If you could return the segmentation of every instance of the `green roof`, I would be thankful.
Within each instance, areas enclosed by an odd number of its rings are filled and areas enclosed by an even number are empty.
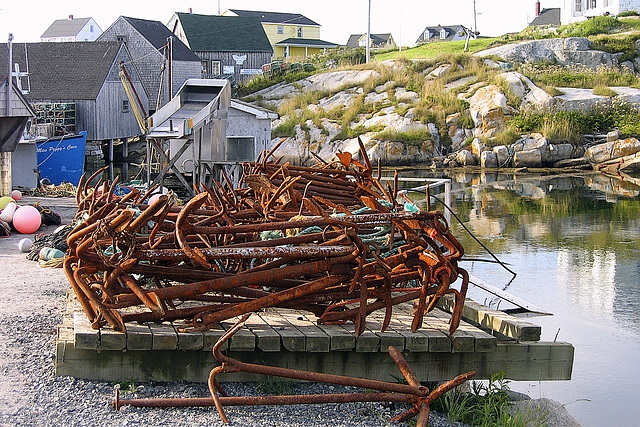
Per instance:
[[[190,46],[192,52],[263,52],[272,53],[272,47],[262,26],[260,19],[252,17],[235,17],[211,15],[205,15],[176,12]]]
[[[279,42],[275,43],[275,45],[280,46],[284,46],[288,45],[295,46],[304,46],[320,48],[334,48],[340,45],[337,44],[317,39],[293,38],[288,38]]]

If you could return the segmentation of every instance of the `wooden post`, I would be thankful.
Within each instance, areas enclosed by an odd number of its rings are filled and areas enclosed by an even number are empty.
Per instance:
[[[122,152],[123,158],[122,175],[124,175],[120,178],[122,179],[124,183],[129,181],[128,167],[128,138],[123,138]]]
[[[110,139],[109,142],[108,150],[109,156],[109,179],[112,183],[114,179],[114,162],[113,160],[114,156],[113,139]]]
[[[1,152],[0,174],[1,188],[0,188],[2,196],[8,196],[11,194],[12,190],[11,152]]]

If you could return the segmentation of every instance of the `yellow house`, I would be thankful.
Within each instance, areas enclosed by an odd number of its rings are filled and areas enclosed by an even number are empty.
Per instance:
[[[275,12],[251,11],[230,9],[221,14],[226,16],[258,17],[261,22],[267,36],[274,50],[273,59],[278,60],[285,60],[291,58],[303,58],[315,54],[322,53],[329,49],[336,48],[338,44],[327,42],[320,39],[320,25],[300,14]]]

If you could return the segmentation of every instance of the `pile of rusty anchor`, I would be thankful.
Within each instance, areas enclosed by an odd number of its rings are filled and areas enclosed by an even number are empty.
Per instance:
[[[398,180],[384,186],[366,157],[360,163],[347,153],[339,153],[339,163],[320,162],[312,167],[297,167],[271,160],[271,153],[266,153],[259,162],[244,164],[243,188],[234,189],[225,174],[223,182],[194,185],[197,195],[181,207],[165,194],[149,205],[146,201],[154,187],[145,193],[135,190],[122,197],[114,196],[117,180],[90,185],[102,171],[81,180],[76,197],[78,205],[77,225],[67,238],[69,249],[64,261],[64,271],[87,317],[96,329],[108,324],[116,331],[126,332],[126,322],[152,322],[184,320],[184,329],[206,330],[225,320],[269,307],[281,307],[307,311],[316,315],[320,323],[354,322],[357,336],[365,330],[365,317],[375,310],[384,309],[383,331],[390,324],[393,305],[414,300],[413,332],[420,328],[424,317],[446,293],[455,295],[455,305],[450,323],[451,334],[458,328],[469,277],[457,264],[464,250],[452,234],[443,215],[438,211],[418,210],[412,203],[398,203]],[[458,290],[451,286],[459,277],[461,282]]]
[[[288,369],[241,362],[222,354],[221,346],[242,327],[249,315],[247,314],[222,336],[215,344],[213,350],[214,357],[222,364],[210,372],[208,383],[211,398],[137,399],[121,399],[118,388],[115,392],[115,398],[112,403],[116,410],[125,405],[140,407],[176,407],[215,406],[223,422],[228,422],[223,406],[285,405],[364,402],[402,402],[412,404],[411,408],[391,419],[391,422],[401,422],[406,421],[418,415],[416,427],[427,427],[430,413],[430,404],[443,394],[473,377],[477,373],[473,371],[458,376],[431,391],[421,384],[408,365],[401,353],[392,346],[389,347],[389,354],[398,367],[408,384],[394,383]],[[297,380],[317,382],[375,390],[374,392],[308,395],[253,396],[229,396],[215,378],[220,373],[244,372]]]

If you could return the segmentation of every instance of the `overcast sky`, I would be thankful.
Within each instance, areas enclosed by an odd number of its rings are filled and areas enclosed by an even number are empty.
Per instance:
[[[166,24],[174,11],[187,12],[190,7],[194,13],[207,14],[218,14],[218,4],[217,0],[155,0],[150,2],[131,0],[67,0],[63,1],[39,0],[2,0],[0,4],[0,42],[6,42],[9,33],[13,33],[15,42],[36,42],[54,20],[67,18],[70,14],[77,18],[92,17],[104,31],[121,15],[160,21]],[[371,33],[391,33],[396,41],[406,46],[412,45],[426,26],[460,24],[474,28],[474,0],[371,0]],[[350,34],[365,33],[367,29],[367,18],[368,0],[328,0],[312,1],[295,0],[219,0],[220,10],[235,9],[299,13],[321,25],[321,39],[345,45]],[[476,0],[477,26],[482,35],[498,36],[508,32],[519,32],[534,18],[535,0]],[[563,0],[542,0],[542,7],[559,7]]]

